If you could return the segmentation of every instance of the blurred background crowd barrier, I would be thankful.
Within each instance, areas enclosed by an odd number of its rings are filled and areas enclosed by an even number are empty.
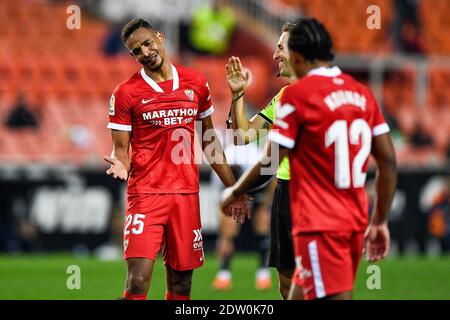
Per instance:
[[[449,176],[450,172],[450,23],[448,16],[450,0],[231,0],[227,1],[173,0],[111,0],[89,1],[1,0],[0,8],[0,147],[0,251],[11,252],[63,250],[90,252],[104,248],[121,248],[125,185],[117,184],[104,174],[106,167],[102,156],[111,153],[110,133],[107,128],[109,99],[114,87],[141,68],[124,49],[120,37],[121,28],[128,19],[138,16],[145,18],[164,32],[169,53],[173,62],[191,66],[204,72],[209,82],[216,111],[213,117],[217,128],[223,131],[231,97],[226,83],[224,67],[228,57],[236,54],[251,73],[251,84],[246,93],[247,109],[251,115],[261,109],[286,82],[276,76],[278,71],[272,57],[283,23],[302,16],[316,16],[328,27],[334,40],[337,65],[371,87],[391,127],[399,165],[399,185],[391,215],[395,253],[441,254],[450,251]],[[201,166],[201,192],[203,227],[206,249],[212,248],[217,231],[217,202],[219,191],[209,183],[210,168]],[[367,21],[371,14],[366,8],[376,4],[381,10],[380,28],[369,29]],[[70,5],[80,6],[80,28],[69,28],[68,20],[74,17]]]

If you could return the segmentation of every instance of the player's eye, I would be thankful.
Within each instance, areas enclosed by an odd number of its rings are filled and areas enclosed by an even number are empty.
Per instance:
[[[135,49],[131,52],[135,55],[137,55],[142,51],[139,49]]]

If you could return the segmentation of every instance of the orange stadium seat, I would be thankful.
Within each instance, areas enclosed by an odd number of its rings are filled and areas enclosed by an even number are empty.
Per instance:
[[[0,21],[10,21],[0,24],[0,116],[2,121],[15,101],[17,91],[24,90],[29,96],[32,104],[41,114],[41,126],[38,131],[12,132],[0,126],[0,133],[7,141],[0,146],[0,160],[16,161],[41,161],[47,163],[66,161],[82,164],[93,159],[101,161],[103,155],[110,152],[111,143],[109,133],[105,128],[108,121],[107,110],[110,96],[116,85],[125,80],[140,69],[140,65],[127,55],[104,57],[100,49],[109,24],[84,15],[81,30],[69,30],[65,27],[67,16],[66,10],[68,2],[54,4],[48,1],[2,0],[0,4]],[[345,53],[376,53],[383,54],[389,51],[388,30],[393,17],[393,0],[267,0],[300,8],[307,14],[321,19],[331,32],[337,51]],[[409,135],[419,120],[432,135],[442,155],[449,143],[450,101],[450,72],[444,70],[438,65],[430,70],[426,109],[415,105],[414,72],[401,71],[387,77],[383,89],[384,107],[397,118],[403,131]],[[446,15],[450,8],[450,1],[438,0],[420,1],[423,36],[430,53],[450,54],[450,25]],[[225,77],[225,65],[228,59],[200,57],[194,60],[191,66],[204,72],[210,86],[214,105],[217,111],[213,115],[216,127],[224,127],[231,98]],[[246,93],[246,99],[258,108],[264,105],[281,84],[281,79],[274,79],[271,75],[273,64],[242,54],[243,63],[253,73],[253,81]],[[90,145],[85,148],[74,145],[70,138],[70,127],[78,124],[85,125],[91,137]],[[380,5],[382,13],[382,30],[368,30],[366,25],[368,5]],[[33,25],[25,41],[19,37],[21,29],[32,20]],[[46,147],[45,154],[40,147],[44,143]],[[420,157],[426,161],[426,153]]]
[[[450,92],[448,89],[450,86],[450,67],[446,69],[442,69],[438,67],[430,68],[429,76],[428,99],[428,104],[432,106],[450,106]]]
[[[426,47],[429,53],[444,54],[450,54],[450,39],[448,35],[450,32],[450,24],[448,21],[448,13],[450,9],[450,2],[441,0],[428,0],[426,1],[420,1],[419,6],[419,11],[421,19],[423,35],[426,45]]]
[[[393,16],[392,0],[301,0],[297,1],[308,16],[314,16],[325,24],[333,37],[336,50],[342,52],[350,53],[355,52],[364,52],[373,51],[381,53],[385,53],[390,47],[387,45],[388,35],[387,31]],[[382,26],[381,30],[369,30],[366,23],[368,18],[367,9],[371,5],[378,5],[381,10]],[[352,7],[352,10],[347,9]]]
[[[404,70],[400,70],[398,71],[389,73],[385,77],[385,81],[383,87],[383,105],[386,110],[391,114],[395,116],[400,108],[412,106],[415,105],[414,75],[414,71]]]

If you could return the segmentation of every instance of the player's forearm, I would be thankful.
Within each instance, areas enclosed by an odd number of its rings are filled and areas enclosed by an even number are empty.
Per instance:
[[[234,187],[233,195],[239,196],[244,194],[264,184],[270,180],[275,173],[282,158],[287,155],[288,151],[286,148],[279,148],[278,145],[267,141],[265,147],[263,155],[260,161],[254,165],[251,169],[247,170],[238,181]],[[278,155],[278,159],[274,159],[272,156],[272,147],[276,147],[279,151]],[[272,162],[275,161],[276,165]],[[264,174],[262,173],[264,168]]]
[[[246,116],[244,109],[244,97],[240,95],[244,93],[242,92],[240,93],[233,93],[232,96],[232,111],[233,129],[235,130],[240,129],[244,131],[247,131],[250,125],[250,123]]]
[[[128,173],[129,171],[130,173],[130,161],[129,152],[128,148],[118,147],[114,147],[111,154],[111,158],[116,159],[117,159],[123,163]]]
[[[264,184],[271,179],[272,175],[262,175],[261,173],[264,166],[261,162],[256,163],[251,169],[247,170],[234,186],[233,194],[238,197],[251,191]]]
[[[222,164],[214,163],[212,164],[211,165],[212,169],[214,170],[224,185],[225,187],[229,187],[235,184],[236,180],[233,174],[231,169],[228,164]]]
[[[240,93],[233,93],[232,98],[234,102],[231,107],[232,109],[232,126],[235,131],[236,139],[234,140],[234,144],[239,145],[247,144],[257,139],[256,131],[251,129],[251,122],[247,117],[244,108],[244,98],[239,96],[244,92]]]
[[[211,167],[216,173],[224,185],[225,187],[229,187],[235,184],[236,180],[232,172],[232,171],[227,162],[226,157],[223,151],[220,143],[217,145],[215,145],[214,156],[209,152],[204,152],[206,159],[210,163]],[[211,142],[203,143],[203,150],[207,149]]]
[[[374,224],[382,224],[387,223],[388,215],[395,192],[397,183],[397,173],[395,157],[390,158],[378,163],[378,170],[376,180],[376,187],[377,195],[375,204],[374,208],[373,221]]]
[[[204,121],[205,129],[212,130],[213,134],[210,140],[202,140],[202,149],[205,156],[208,162],[226,187],[232,186],[236,181],[236,180],[228,164],[222,145],[219,141],[213,130],[212,124],[210,120]]]

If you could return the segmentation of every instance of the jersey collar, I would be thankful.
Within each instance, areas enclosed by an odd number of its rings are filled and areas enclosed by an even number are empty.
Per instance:
[[[141,75],[144,80],[157,92],[159,92],[164,93],[164,92],[160,86],[151,78],[145,73],[144,68],[143,67],[140,72]],[[172,69],[172,76],[173,84],[172,91],[178,90],[179,86],[179,76],[176,67],[173,65],[171,65]]]
[[[314,75],[328,77],[336,77],[340,75],[341,75],[342,72],[339,67],[336,66],[332,67],[325,67],[324,66],[310,70],[307,74],[309,76]]]

